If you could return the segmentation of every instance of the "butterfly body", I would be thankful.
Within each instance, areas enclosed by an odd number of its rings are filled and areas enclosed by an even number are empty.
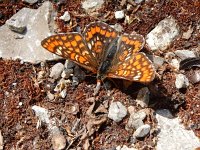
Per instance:
[[[59,34],[48,37],[41,42],[42,46],[49,51],[65,58],[69,59],[74,62],[86,69],[91,71],[97,74],[97,85],[101,85],[99,83],[107,77],[114,78],[118,78],[133,81],[142,82],[144,83],[152,81],[154,79],[155,73],[152,63],[144,53],[138,52],[143,48],[144,44],[144,39],[142,35],[136,34],[124,34],[120,35],[116,30],[105,23],[101,22],[95,22],[89,24],[85,29],[82,35],[78,33],[73,33]]]

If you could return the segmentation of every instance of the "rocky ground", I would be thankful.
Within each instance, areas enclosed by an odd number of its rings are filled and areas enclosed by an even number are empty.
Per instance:
[[[89,0],[83,1],[79,0],[57,1],[46,2],[34,0],[26,0],[22,1],[0,1],[0,109],[0,150],[21,149],[100,149],[132,150],[139,149],[173,150],[177,149],[189,150],[200,148],[200,73],[200,2],[196,0],[144,1],[140,0],[107,0]],[[82,32],[85,26],[93,21],[103,21],[110,25],[120,32],[129,34],[135,31],[145,37],[146,43],[143,50],[154,63],[157,73],[154,81],[146,85],[135,82],[131,84],[119,79],[105,80],[97,96],[93,96],[93,91],[96,85],[96,77],[86,70],[69,61],[53,55],[42,48],[40,42],[46,37],[52,34],[64,32]]]

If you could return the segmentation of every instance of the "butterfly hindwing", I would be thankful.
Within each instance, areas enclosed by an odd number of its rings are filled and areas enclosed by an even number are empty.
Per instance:
[[[114,65],[112,65],[107,74],[108,77],[115,78],[119,78],[132,81],[143,82],[149,82],[153,80],[155,75],[154,67],[153,66],[151,62],[148,58],[144,53],[140,52],[141,53],[138,53],[130,55],[130,58],[126,59],[121,63],[119,63],[113,66]]]
[[[93,57],[93,56],[91,52],[88,48],[81,34],[77,33],[68,33],[66,34],[61,34],[53,35],[45,39],[41,42],[42,46],[49,51],[60,56],[71,60],[83,67],[95,73],[97,72],[97,67],[98,69],[97,63]]]

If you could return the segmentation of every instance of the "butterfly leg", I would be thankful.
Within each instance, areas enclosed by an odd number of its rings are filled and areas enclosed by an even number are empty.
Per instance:
[[[97,95],[100,89],[101,85],[101,80],[97,80],[97,84],[94,90],[93,96],[94,94],[94,96]]]

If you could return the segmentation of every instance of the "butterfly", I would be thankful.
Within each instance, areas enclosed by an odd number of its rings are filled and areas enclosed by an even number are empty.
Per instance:
[[[154,67],[152,63],[144,53],[139,51],[143,48],[145,41],[142,35],[136,33],[130,34],[124,34],[120,35],[116,30],[107,24],[102,22],[93,22],[86,26],[82,34],[74,32],[70,33],[61,34],[53,35],[44,39],[41,43],[42,46],[49,51],[60,56],[68,59],[74,62],[84,68],[96,74],[97,74],[97,85],[94,93],[97,94],[100,88],[101,82],[106,78],[116,78],[145,83],[150,82],[154,79],[155,73]]]

